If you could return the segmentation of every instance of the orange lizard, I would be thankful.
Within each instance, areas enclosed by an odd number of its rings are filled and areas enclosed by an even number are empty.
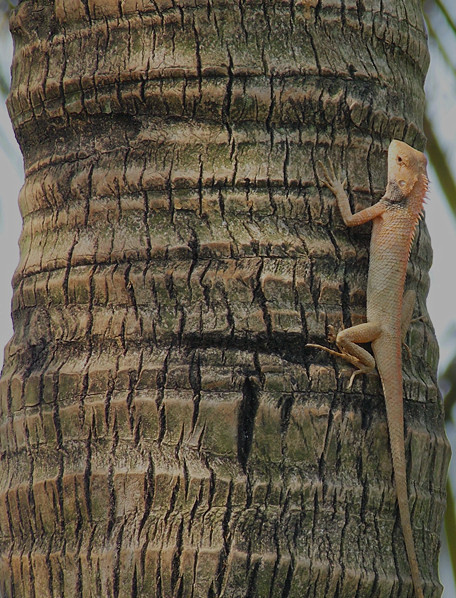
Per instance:
[[[367,322],[339,331],[336,337],[331,327],[329,340],[336,343],[339,351],[334,351],[321,345],[311,344],[307,346],[320,348],[353,364],[356,368],[349,381],[348,389],[357,374],[370,372],[377,366],[381,379],[385,400],[395,485],[403,534],[416,598],[424,598],[422,583],[417,560],[411,525],[407,487],[404,430],[402,365],[401,348],[411,321],[416,296],[414,291],[404,292],[407,264],[417,223],[422,211],[428,184],[426,169],[427,161],[423,153],[398,140],[392,140],[388,152],[388,180],[385,194],[376,204],[353,215],[345,189],[346,181],[340,182],[330,161],[330,172],[320,163],[325,176],[322,181],[335,195],[343,220],[350,227],[373,221],[370,251],[367,291]],[[357,344],[371,342],[374,357]]]

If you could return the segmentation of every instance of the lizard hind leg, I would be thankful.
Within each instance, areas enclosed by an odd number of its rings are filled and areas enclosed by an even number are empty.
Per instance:
[[[367,322],[339,331],[335,340],[337,346],[340,351],[335,351],[321,345],[311,344],[306,345],[316,348],[322,349],[334,356],[341,358],[350,363],[356,368],[349,379],[348,390],[352,385],[356,375],[369,372],[375,369],[375,360],[371,353],[358,345],[358,343],[367,343],[377,339],[381,332],[381,327],[377,324],[373,322]],[[330,330],[330,337],[333,336],[332,330]]]

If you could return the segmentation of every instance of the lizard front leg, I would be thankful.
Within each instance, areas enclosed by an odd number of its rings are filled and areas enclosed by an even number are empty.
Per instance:
[[[366,343],[371,342],[379,337],[381,333],[381,326],[374,322],[367,322],[339,331],[335,340],[339,351],[335,351],[324,346],[316,344],[307,344],[306,346],[322,349],[334,356],[341,358],[355,366],[355,370],[350,377],[348,388],[352,386],[355,376],[361,373],[367,373],[375,369],[375,360],[371,353],[359,346],[359,343]]]
[[[346,226],[351,227],[360,225],[370,221],[379,216],[386,210],[386,204],[381,201],[354,214],[352,213],[348,197],[345,191],[347,180],[341,181],[331,161],[329,161],[329,169],[319,160],[318,165],[323,172],[323,176],[319,176],[321,183],[331,190],[335,197],[342,217]]]

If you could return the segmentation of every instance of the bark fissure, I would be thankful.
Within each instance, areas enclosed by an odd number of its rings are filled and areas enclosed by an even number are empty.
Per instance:
[[[257,395],[256,389],[250,379],[246,378],[242,391],[243,395],[239,408],[238,419],[238,460],[244,472],[246,471],[247,463],[251,449],[253,440],[253,435],[255,423],[255,418],[258,408],[259,401]]]

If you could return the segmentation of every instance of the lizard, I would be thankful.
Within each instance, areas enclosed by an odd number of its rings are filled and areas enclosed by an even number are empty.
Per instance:
[[[330,171],[320,162],[324,177],[319,177],[322,183],[335,195],[339,210],[345,224],[350,227],[372,221],[372,226],[366,299],[366,322],[339,331],[336,337],[330,326],[328,340],[337,344],[338,352],[321,345],[310,343],[306,346],[322,349],[349,362],[356,368],[351,376],[348,387],[351,388],[355,375],[371,372],[377,367],[381,380],[386,406],[387,422],[393,468],[393,475],[402,531],[415,594],[416,598],[424,598],[423,586],[418,564],[412,530],[407,487],[404,426],[402,363],[401,349],[411,322],[416,296],[414,290],[404,291],[407,265],[418,220],[422,214],[424,201],[428,186],[427,161],[424,154],[399,140],[391,140],[388,151],[387,184],[385,194],[377,203],[353,214],[345,188],[346,178],[342,183],[336,174],[333,164],[329,162]],[[358,344],[371,342],[373,355]]]

